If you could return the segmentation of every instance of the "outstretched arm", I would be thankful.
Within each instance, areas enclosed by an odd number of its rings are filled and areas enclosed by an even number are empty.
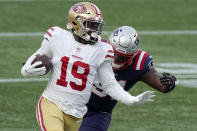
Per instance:
[[[150,70],[150,71],[142,76],[140,80],[147,84],[153,88],[154,88],[161,92],[166,93],[167,93],[173,90],[175,87],[176,86],[175,83],[177,81],[176,77],[172,75],[169,73],[165,73],[162,75],[158,74],[158,73],[154,67]]]
[[[154,91],[148,91],[144,92],[141,94],[137,96],[133,96],[131,95],[127,92],[119,85],[114,76],[114,74],[112,70],[111,64],[108,60],[108,62],[104,62],[101,66],[98,71],[98,75],[100,80],[101,81],[103,90],[109,95],[116,100],[128,105],[134,106],[135,105],[139,105],[144,103],[153,101],[154,96],[155,98]]]

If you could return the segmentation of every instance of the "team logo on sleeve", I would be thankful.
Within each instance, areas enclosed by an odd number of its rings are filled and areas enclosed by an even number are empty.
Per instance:
[[[153,68],[154,64],[152,58],[152,56],[149,56],[149,57],[151,60],[148,64],[149,69],[151,70]]]
[[[77,5],[73,7],[73,11],[77,13],[85,13],[87,9],[86,8],[85,6],[81,5]]]

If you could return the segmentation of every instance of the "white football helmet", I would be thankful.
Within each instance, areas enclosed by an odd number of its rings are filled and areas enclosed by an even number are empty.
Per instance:
[[[95,42],[98,41],[98,38],[101,33],[102,33],[103,19],[101,13],[101,12],[97,6],[89,2],[80,2],[71,7],[68,13],[68,19],[67,28],[72,30],[75,34],[84,39],[87,41]]]
[[[114,49],[114,51],[115,59],[113,63],[119,65],[123,65],[127,64],[128,65],[132,62],[133,58],[137,55],[138,50],[139,40],[138,35],[135,29],[131,27],[127,26],[123,26],[116,29],[116,30],[112,32],[111,37],[110,35],[109,40]]]

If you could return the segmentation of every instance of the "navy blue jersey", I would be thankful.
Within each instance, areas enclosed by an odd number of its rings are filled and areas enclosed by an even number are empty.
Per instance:
[[[139,51],[135,58],[133,60],[132,64],[127,67],[123,69],[114,71],[116,79],[123,88],[127,91],[132,88],[135,83],[140,80],[140,79],[145,73],[149,72],[153,65],[152,57],[147,53],[143,51]],[[101,88],[102,84],[98,83],[95,82],[93,90],[88,104],[87,103],[88,108],[88,112],[89,111],[97,112],[98,111],[111,113],[113,109],[117,103],[117,101],[112,99],[110,96],[106,95],[104,91]]]

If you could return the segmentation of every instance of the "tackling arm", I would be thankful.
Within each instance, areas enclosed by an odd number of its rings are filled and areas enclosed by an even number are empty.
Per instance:
[[[169,73],[164,73],[163,75],[159,75],[154,67],[150,70],[150,71],[142,76],[140,80],[144,82],[150,86],[156,89],[161,92],[166,93],[170,92],[171,91],[175,88],[175,84],[176,80],[177,80],[175,76],[173,76]]]

